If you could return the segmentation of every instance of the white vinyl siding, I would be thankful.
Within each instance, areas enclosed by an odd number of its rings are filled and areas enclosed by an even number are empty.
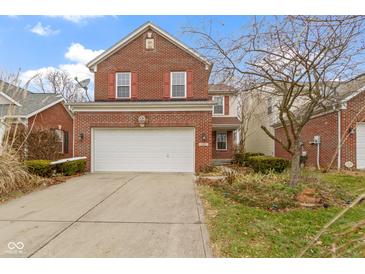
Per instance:
[[[186,72],[171,72],[171,98],[186,98]]]
[[[120,73],[116,73],[116,98],[130,98],[131,94],[131,73],[129,72],[118,72]]]
[[[182,128],[128,129],[112,128],[106,129],[93,128],[93,151],[92,153],[93,171],[128,171],[161,172],[194,172],[195,146],[194,128]]]

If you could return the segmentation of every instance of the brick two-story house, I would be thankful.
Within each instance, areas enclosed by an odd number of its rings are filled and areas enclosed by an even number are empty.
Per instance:
[[[212,117],[213,103],[208,84],[212,64],[200,55],[160,28],[150,23],[146,23],[88,63],[88,67],[95,75],[95,102],[74,104],[72,108],[75,114],[74,148],[75,156],[87,156],[89,171],[154,171],[171,172],[194,172],[212,163],[212,157],[225,158],[231,157],[233,138],[232,130],[235,128],[226,106],[221,118]],[[217,146],[213,145],[216,137],[220,138]],[[217,127],[220,133],[212,134]]]

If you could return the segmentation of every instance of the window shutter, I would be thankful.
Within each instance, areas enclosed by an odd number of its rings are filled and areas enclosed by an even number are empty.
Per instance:
[[[165,72],[164,75],[164,84],[163,97],[165,98],[169,98],[170,96],[170,72]]]
[[[67,131],[64,131],[64,147],[63,151],[65,154],[69,152],[68,150],[69,144],[69,135]]]
[[[136,99],[138,95],[137,96],[138,92],[138,74],[136,72],[132,72],[131,75],[132,86],[131,87],[131,98]]]
[[[189,98],[193,97],[192,86],[192,71],[187,71],[187,98]]]
[[[116,95],[115,78],[115,74],[116,73],[113,72],[109,73],[108,78],[108,98],[111,99],[115,99]]]
[[[229,115],[229,96],[224,96],[224,113],[225,115]]]

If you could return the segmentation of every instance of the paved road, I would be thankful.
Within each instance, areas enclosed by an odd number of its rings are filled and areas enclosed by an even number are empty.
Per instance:
[[[97,173],[71,179],[65,183],[34,192],[4,204],[0,206],[0,257],[210,257],[211,253],[208,246],[206,227],[203,222],[203,215],[202,208],[196,194],[192,174],[173,173],[117,173],[105,174]]]

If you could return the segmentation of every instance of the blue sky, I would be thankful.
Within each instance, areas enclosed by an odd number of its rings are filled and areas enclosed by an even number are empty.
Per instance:
[[[234,34],[238,32],[240,27],[252,18],[248,16],[92,16],[88,17],[68,16],[0,16],[0,70],[8,72],[16,72],[19,68],[24,77],[28,77],[37,72],[51,68],[61,68],[80,78],[92,77],[84,65],[88,60],[109,47],[129,33],[147,21],[151,21],[180,39],[188,45],[194,47],[196,39],[182,32],[184,27],[200,27],[205,26],[212,22],[217,32]]]

